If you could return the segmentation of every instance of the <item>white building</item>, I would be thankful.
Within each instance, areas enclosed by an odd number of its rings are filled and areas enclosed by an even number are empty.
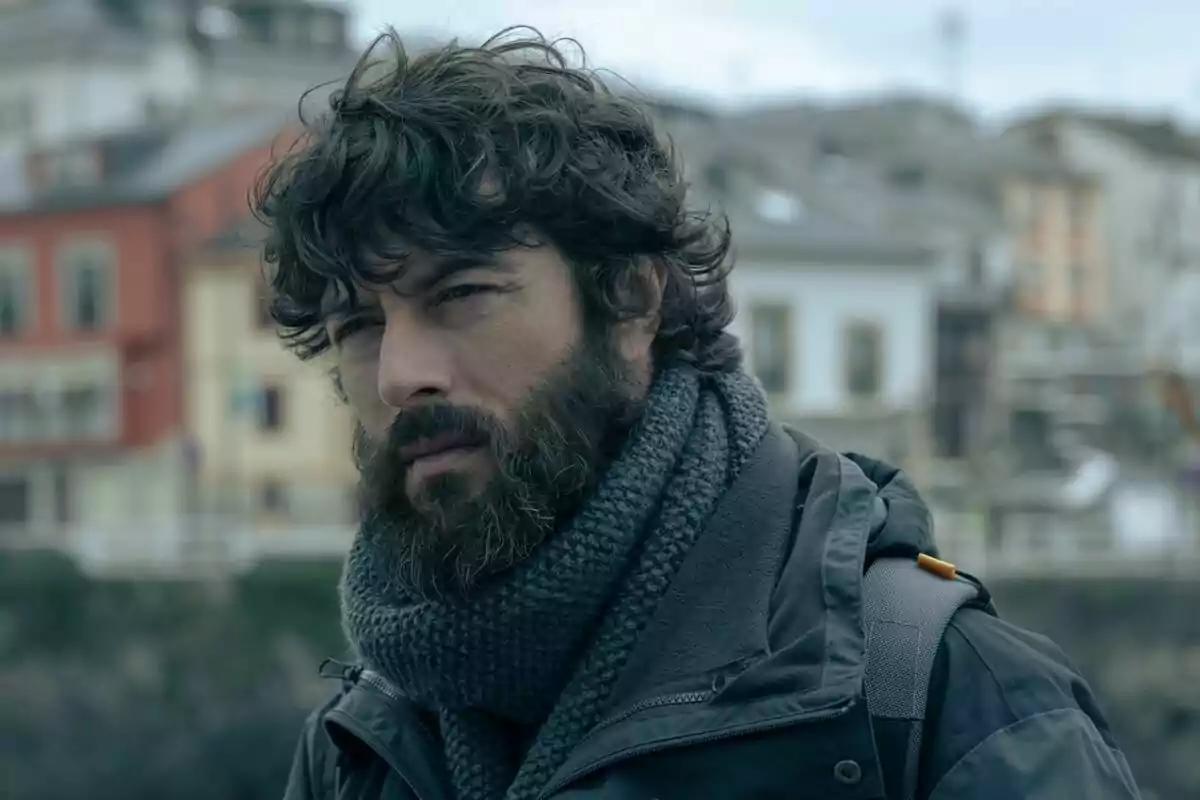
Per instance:
[[[119,132],[196,111],[261,106],[294,106],[306,88],[347,75],[356,55],[349,42],[347,11],[339,5],[289,0],[226,0],[222,2],[193,2],[189,0],[11,0],[0,5],[0,198],[22,192],[20,163],[25,151],[33,145],[46,146]]]
[[[749,367],[770,395],[776,416],[832,446],[912,465],[928,454],[928,414],[931,397],[936,299],[935,256],[924,248],[819,216],[780,193],[766,192],[755,212],[730,214],[738,257],[730,282],[738,312],[732,330],[742,342]]]
[[[741,119],[658,109],[680,155],[691,188],[690,203],[722,210],[729,216],[735,259],[730,285],[737,312],[731,331],[741,342],[749,370],[760,380],[772,403],[774,415],[832,447],[879,457],[913,468],[929,456],[938,291],[944,255],[926,239],[899,237],[855,214],[845,213],[828,183],[804,168],[799,140],[792,155],[745,132]]]

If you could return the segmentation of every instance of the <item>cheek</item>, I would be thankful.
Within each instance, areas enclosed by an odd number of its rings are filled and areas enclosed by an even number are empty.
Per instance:
[[[498,320],[454,348],[461,378],[469,375],[477,390],[511,406],[518,403],[559,365],[566,361],[578,337],[573,327],[550,315],[523,311]]]
[[[344,399],[355,417],[369,434],[376,435],[386,432],[393,413],[382,400],[379,394],[377,364],[359,364],[352,362],[345,362],[340,365],[341,381]]]

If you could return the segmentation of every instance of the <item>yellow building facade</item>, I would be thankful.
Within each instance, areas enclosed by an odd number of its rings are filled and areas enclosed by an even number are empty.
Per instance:
[[[1019,272],[1019,301],[1021,309],[1035,318],[1054,323],[1094,324],[1100,322],[1109,309],[1110,297],[1104,228],[1102,188],[1098,183],[1079,176],[1010,177],[1002,187],[1003,204],[1016,233],[1016,262]]]
[[[327,370],[317,363],[302,363],[282,346],[263,309],[258,252],[242,244],[235,246],[212,244],[187,267],[183,292],[186,420],[194,451],[196,506],[203,512],[232,514],[265,525],[336,525],[350,522],[356,515],[354,492],[355,473],[351,457],[352,419],[334,392]]]

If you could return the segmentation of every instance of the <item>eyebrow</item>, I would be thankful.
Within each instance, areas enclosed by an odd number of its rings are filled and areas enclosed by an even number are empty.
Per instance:
[[[509,265],[491,255],[483,254],[464,254],[438,259],[431,268],[424,270],[412,280],[411,287],[405,288],[415,293],[425,293],[438,284],[460,273],[475,270],[487,270],[500,273],[508,273],[512,271]]]
[[[489,254],[461,254],[437,259],[430,268],[421,270],[415,277],[408,279],[402,274],[394,286],[394,291],[403,295],[416,295],[428,292],[440,283],[460,273],[475,270],[487,270],[499,273],[512,273],[512,266]],[[331,296],[327,295],[322,301],[322,313],[327,316],[345,313],[349,308],[357,305],[358,301],[338,290]]]

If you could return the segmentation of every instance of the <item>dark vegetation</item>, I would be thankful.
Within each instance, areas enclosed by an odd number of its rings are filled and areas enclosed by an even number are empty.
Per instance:
[[[281,796],[298,730],[306,713],[335,687],[315,675],[325,656],[345,656],[336,597],[339,563],[271,564],[238,579],[217,583],[93,581],[81,576],[67,559],[49,554],[0,554],[0,796],[6,800],[264,800]],[[1010,581],[992,586],[1004,616],[1052,636],[1071,654],[1098,692],[1148,797],[1172,800],[1200,797],[1200,606],[1200,582],[1113,581]]]

